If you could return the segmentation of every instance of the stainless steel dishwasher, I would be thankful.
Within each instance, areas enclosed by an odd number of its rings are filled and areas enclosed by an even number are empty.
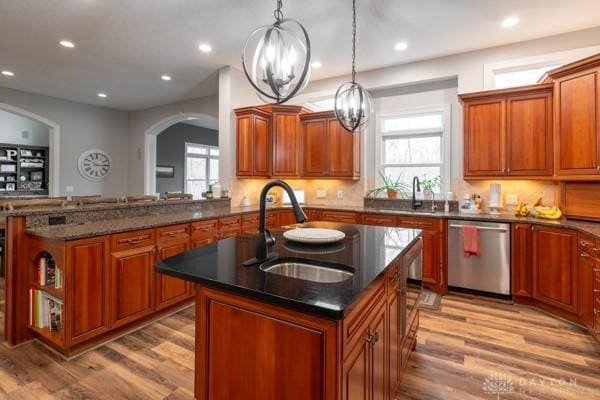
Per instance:
[[[511,295],[510,284],[511,280],[510,271],[510,224],[490,222],[461,220],[448,220],[448,242],[447,246],[448,262],[448,286],[453,287],[503,295]],[[480,241],[481,255],[465,256],[463,252],[463,225],[472,225],[477,227]]]

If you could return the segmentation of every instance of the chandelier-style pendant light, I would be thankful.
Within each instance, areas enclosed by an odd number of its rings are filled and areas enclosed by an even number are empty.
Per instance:
[[[337,118],[341,125],[348,131],[353,132],[359,130],[369,122],[373,112],[373,103],[371,95],[361,85],[356,82],[356,71],[355,67],[356,51],[356,0],[352,0],[353,7],[352,58],[352,80],[341,85],[338,89],[335,96],[334,110]]]
[[[296,20],[283,17],[282,9],[282,0],[277,0],[277,7],[274,12],[275,22],[271,25],[261,27],[252,32],[246,41],[242,55],[242,64],[245,75],[254,88],[260,98],[265,102],[282,104],[289,100],[305,88],[309,80],[311,71],[310,61],[311,57],[310,40],[304,27]]]

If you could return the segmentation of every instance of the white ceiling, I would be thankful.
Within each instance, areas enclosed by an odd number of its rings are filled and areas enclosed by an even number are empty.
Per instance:
[[[0,85],[77,101],[127,110],[133,110],[216,93],[218,84],[216,70],[225,64],[239,67],[241,49],[247,35],[257,26],[271,23],[274,0],[0,0],[0,69],[11,69],[16,75],[11,78],[0,75]],[[364,70],[510,43],[600,25],[600,0],[358,0],[358,68]],[[323,68],[313,71],[313,80],[348,73],[350,64],[351,0],[284,0],[284,14],[305,24],[312,41],[314,58],[323,62]],[[511,15],[519,16],[521,23],[512,29],[500,28],[500,21]],[[212,54],[200,53],[197,48],[200,42],[209,42],[213,48]],[[77,44],[75,49],[61,48],[57,43],[66,38]],[[409,48],[399,53],[392,48],[397,41],[407,41]],[[166,83],[159,78],[163,74],[170,74],[174,80]],[[108,99],[100,99],[95,95],[101,91],[108,94]]]

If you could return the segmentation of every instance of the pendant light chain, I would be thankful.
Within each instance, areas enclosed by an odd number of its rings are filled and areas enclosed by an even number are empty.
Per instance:
[[[353,0],[353,14],[352,37],[352,83],[356,82],[355,78],[356,76],[355,62],[356,56],[356,39],[357,31],[356,24],[356,0]]]
[[[282,4],[282,0],[277,0],[277,7],[275,11],[274,12],[274,16],[277,21],[278,22],[279,22],[283,19]]]

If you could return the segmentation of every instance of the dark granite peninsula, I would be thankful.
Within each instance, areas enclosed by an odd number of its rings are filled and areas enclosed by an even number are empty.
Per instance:
[[[409,269],[419,272],[422,258],[421,230],[316,222],[299,226],[332,228],[343,231],[347,236],[338,243],[326,245],[305,245],[285,240],[282,233],[290,227],[271,230],[277,241],[272,249],[279,257],[248,268],[242,263],[254,256],[255,234],[249,234],[227,239],[160,261],[157,265],[157,272],[196,283],[197,328],[196,333],[196,398],[216,400],[238,398],[262,400],[394,398],[404,366],[415,343],[418,324],[418,309],[415,305],[420,291],[420,284],[407,278]],[[307,263],[288,274],[289,270],[266,271],[272,266],[285,261]],[[312,274],[301,268],[312,269],[315,265],[327,268]]]

